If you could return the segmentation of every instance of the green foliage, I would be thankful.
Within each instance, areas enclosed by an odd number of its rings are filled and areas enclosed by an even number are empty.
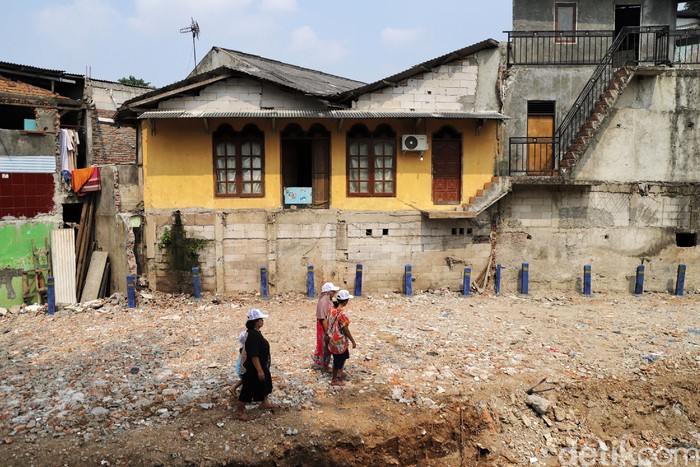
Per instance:
[[[165,227],[158,241],[157,245],[160,250],[165,249],[171,245],[172,244],[172,240],[171,231],[169,227]]]
[[[138,78],[130,74],[128,77],[119,78],[118,83],[128,85],[144,87],[152,87],[150,82],[146,82],[145,80]]]

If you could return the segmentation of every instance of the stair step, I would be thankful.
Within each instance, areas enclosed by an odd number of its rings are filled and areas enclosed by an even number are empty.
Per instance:
[[[491,180],[492,183],[497,184],[500,182],[500,178],[497,176],[493,176]]]
[[[469,200],[468,204],[472,205],[476,203],[476,197],[472,196],[468,198],[470,199]]]
[[[492,187],[492,183],[490,182],[486,182],[484,185],[483,190],[486,191],[490,190]]]

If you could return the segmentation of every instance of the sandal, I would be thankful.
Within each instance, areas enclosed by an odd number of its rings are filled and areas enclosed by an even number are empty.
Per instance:
[[[279,408],[279,406],[275,404],[271,403],[263,403],[265,404],[260,404],[259,409],[264,410],[273,410]]]
[[[339,381],[332,381],[331,384],[333,386],[345,386],[346,384],[345,382],[341,381],[337,380]]]
[[[236,413],[235,417],[237,420],[244,421],[248,421],[252,420],[252,417],[244,413]]]

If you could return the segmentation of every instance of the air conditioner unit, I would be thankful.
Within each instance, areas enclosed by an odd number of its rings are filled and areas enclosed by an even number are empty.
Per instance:
[[[427,135],[403,135],[401,142],[402,142],[401,146],[403,151],[424,151],[428,149]]]

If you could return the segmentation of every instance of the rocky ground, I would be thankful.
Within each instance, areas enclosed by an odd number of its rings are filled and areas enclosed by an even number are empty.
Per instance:
[[[350,301],[351,328],[358,344],[346,366],[351,378],[346,387],[330,387],[328,374],[312,368],[310,356],[315,342],[315,301],[301,295],[283,295],[264,300],[254,296],[205,296],[198,300],[184,296],[140,292],[135,310],[120,296],[64,308],[51,317],[38,307],[0,311],[0,466],[329,465],[698,465],[700,402],[698,391],[700,359],[700,296],[575,294],[481,295],[467,297],[442,289],[407,297],[397,294],[366,296]],[[233,369],[238,337],[250,307],[261,308],[270,315],[262,331],[272,346],[274,387],[272,399],[282,406],[271,414],[250,406],[251,422],[236,421],[228,388],[236,379]]]

